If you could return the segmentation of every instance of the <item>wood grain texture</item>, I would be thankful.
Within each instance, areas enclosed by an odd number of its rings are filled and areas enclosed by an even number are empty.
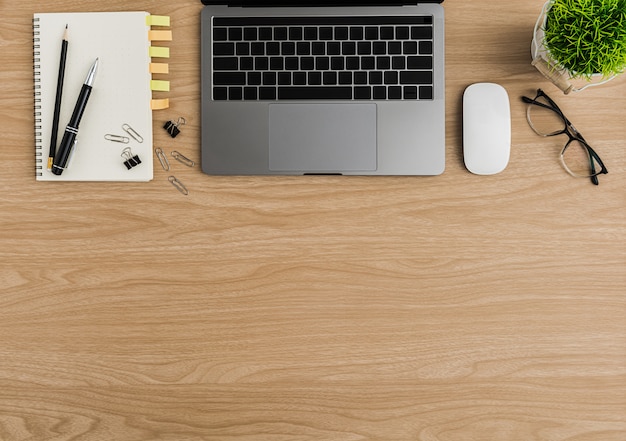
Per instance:
[[[174,163],[173,173],[191,190],[188,197],[178,194],[156,162],[154,180],[149,183],[42,183],[34,180],[32,94],[32,13],[57,11],[142,10],[172,16],[171,109],[154,113],[155,145],[199,160],[199,1],[52,1],[1,2],[0,48],[4,61],[0,67],[3,170],[0,184],[0,441],[60,440],[185,441],[216,440],[623,441],[626,437],[626,255],[625,144],[626,78],[565,98],[530,66],[529,48],[532,28],[543,2],[446,1],[447,39],[447,170],[439,177],[212,177]],[[461,101],[464,88],[479,80],[504,84],[511,98],[513,145],[510,164],[502,174],[489,177],[472,176],[463,167]],[[587,180],[568,177],[556,159],[564,140],[539,138],[527,126],[521,95],[533,95],[537,87],[544,87],[602,157],[609,170],[596,188]],[[160,127],[179,115],[188,121],[174,141]]]

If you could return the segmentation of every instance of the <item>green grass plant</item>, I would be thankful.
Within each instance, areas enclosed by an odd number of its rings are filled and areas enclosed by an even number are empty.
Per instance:
[[[623,72],[626,67],[626,0],[552,0],[547,16],[545,26],[545,44],[551,55],[560,65],[569,71],[572,76],[588,78],[597,73],[607,77]]]

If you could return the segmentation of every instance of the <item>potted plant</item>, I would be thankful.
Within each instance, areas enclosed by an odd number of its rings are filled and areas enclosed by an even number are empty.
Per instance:
[[[566,93],[582,90],[589,86],[602,84],[614,78],[626,69],[626,0],[549,0],[545,5],[535,27],[535,32],[532,45],[533,65],[542,73]]]

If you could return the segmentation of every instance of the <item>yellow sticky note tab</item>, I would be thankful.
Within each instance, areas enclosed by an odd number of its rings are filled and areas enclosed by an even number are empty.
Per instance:
[[[150,73],[155,74],[168,74],[169,72],[169,65],[166,63],[150,63]]]
[[[172,31],[168,30],[152,30],[148,32],[148,39],[151,41],[172,41],[173,37],[172,36]]]
[[[167,47],[151,46],[149,49],[149,53],[150,57],[155,58],[169,58],[170,54],[169,48]]]
[[[151,80],[150,87],[151,85],[151,90],[156,91],[160,91],[169,92],[170,90],[170,83],[169,81],[161,80]]]
[[[170,25],[170,17],[168,16],[164,16],[150,15],[146,17],[146,24],[149,26],[165,26],[169,27]]]
[[[151,110],[161,110],[169,108],[169,99],[152,99],[151,102]]]

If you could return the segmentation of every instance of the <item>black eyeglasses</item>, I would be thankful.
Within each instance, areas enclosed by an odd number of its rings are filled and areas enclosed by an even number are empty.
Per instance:
[[[598,185],[598,175],[609,173],[599,156],[591,147],[573,125],[565,116],[561,110],[552,99],[539,88],[534,99],[523,96],[522,100],[528,104],[527,119],[530,126],[538,135],[546,137],[555,136],[563,134],[567,135],[569,139],[561,151],[559,159],[566,171],[572,176],[590,178],[593,184]]]

